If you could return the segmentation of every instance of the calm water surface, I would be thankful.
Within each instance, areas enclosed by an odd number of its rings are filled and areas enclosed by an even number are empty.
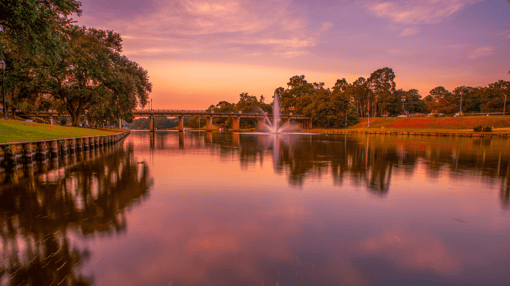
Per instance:
[[[120,147],[11,170],[0,169],[0,252],[0,285],[453,285],[508,285],[510,280],[510,151],[508,140],[393,136],[296,135],[275,137],[267,135],[193,132],[157,132],[153,137],[147,132],[132,132]]]

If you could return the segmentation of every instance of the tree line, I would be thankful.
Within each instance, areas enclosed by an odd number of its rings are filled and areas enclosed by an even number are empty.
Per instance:
[[[318,82],[309,83],[303,75],[290,77],[287,89],[280,87],[275,90],[274,95],[279,97],[282,113],[291,113],[302,114],[310,118],[316,126],[331,128],[343,127],[356,124],[360,117],[377,116],[396,116],[402,114],[433,113],[443,113],[447,115],[453,115],[458,112],[469,113],[503,112],[508,110],[508,103],[506,99],[510,92],[510,82],[502,80],[490,84],[486,87],[473,87],[465,86],[457,87],[451,92],[441,86],[432,89],[427,96],[422,97],[417,89],[404,90],[396,88],[395,75],[391,68],[386,67],[375,71],[367,78],[360,77],[350,84],[345,78],[338,79],[332,88],[324,88],[324,82]],[[213,110],[217,112],[252,112],[260,109],[271,114],[273,103],[265,104],[263,95],[259,100],[254,96],[242,92],[237,103],[222,101],[215,105],[211,105],[207,110]],[[231,127],[231,119],[223,118],[214,119],[214,123]],[[244,127],[253,127],[255,123],[248,119],[244,121]]]
[[[80,2],[75,0],[0,0],[0,58],[6,62],[5,76],[6,110],[29,112],[55,110],[62,114],[67,113],[71,116],[72,125],[77,126],[85,119],[92,125],[101,125],[119,118],[131,122],[134,117],[132,111],[138,106],[145,106],[152,88],[147,71],[137,64],[121,54],[122,48],[120,35],[112,31],[76,26],[71,15],[81,16]]]

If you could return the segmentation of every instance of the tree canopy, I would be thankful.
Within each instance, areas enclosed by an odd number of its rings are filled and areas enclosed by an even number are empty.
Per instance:
[[[119,34],[113,31],[90,28],[73,25],[72,15],[81,16],[80,2],[73,0],[1,0],[0,5],[0,58],[4,59],[7,65],[7,70],[5,74],[7,100],[6,105],[14,111],[18,109],[25,112],[53,109],[71,115],[72,125],[77,126],[85,119],[91,124],[96,125],[120,118],[130,122],[133,118],[132,110],[138,106],[145,106],[152,88],[147,71],[137,64],[122,55],[122,40]]]

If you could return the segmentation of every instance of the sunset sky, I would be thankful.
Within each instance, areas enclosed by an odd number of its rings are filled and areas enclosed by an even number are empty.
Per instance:
[[[257,96],[264,95],[269,101],[276,87],[285,87],[290,77],[304,74],[309,82],[325,82],[326,87],[332,87],[337,79],[345,77],[350,83],[361,76],[366,78],[378,68],[389,67],[395,71],[397,88],[408,89],[417,88],[424,97],[434,87],[443,86],[450,90],[462,85],[483,86],[501,79],[509,81],[510,59],[509,47],[510,35],[510,4],[504,0],[336,0],[263,0],[255,1],[233,0],[108,0],[82,0],[83,15],[77,19],[79,25],[116,31],[122,35],[124,54],[148,70],[153,87],[151,95],[154,109],[204,109],[222,100],[237,102],[242,91]]]

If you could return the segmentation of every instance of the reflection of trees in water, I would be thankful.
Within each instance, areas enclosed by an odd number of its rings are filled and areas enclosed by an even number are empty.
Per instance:
[[[403,136],[387,135],[325,135],[313,136],[305,135],[279,136],[277,141],[274,136],[245,134],[193,132],[179,135],[179,142],[172,136],[156,134],[156,140],[160,141],[155,148],[176,148],[181,145],[186,150],[207,148],[222,159],[230,160],[234,157],[239,157],[242,169],[257,164],[263,164],[268,155],[272,153],[274,172],[281,174],[285,172],[291,185],[301,186],[307,178],[318,178],[326,174],[331,174],[335,184],[342,185],[346,177],[353,185],[364,186],[378,194],[385,194],[389,190],[393,173],[397,172],[406,176],[413,176],[420,165],[427,178],[435,179],[445,174],[449,176],[461,176],[480,177],[489,184],[500,184],[502,203],[510,209],[509,194],[510,179],[509,168],[510,150],[507,152],[506,139],[443,137]]]
[[[300,186],[309,177],[320,177],[324,174],[331,172],[334,182],[340,186],[347,177],[355,185],[362,185],[379,194],[384,194],[389,190],[392,173],[396,171],[406,176],[412,176],[419,165],[423,165],[425,173],[428,178],[437,178],[446,172],[450,176],[480,176],[486,182],[490,184],[500,184],[502,201],[504,205],[509,206],[510,178],[510,150],[507,151],[506,140],[501,140],[441,137],[385,136],[370,136],[365,135],[353,136],[282,136],[277,145],[273,142],[270,136],[253,136],[245,135],[239,144],[239,154],[242,166],[246,166],[262,160],[265,149],[279,148],[273,154],[277,156],[275,172],[281,173],[283,169],[288,170],[290,184]]]
[[[132,147],[126,150],[119,148],[94,160],[86,161],[74,166],[50,172],[46,175],[35,176],[31,179],[22,180],[18,183],[5,185],[0,190],[0,232],[1,240],[0,281],[7,279],[13,285],[60,285],[90,285],[93,279],[81,275],[79,269],[89,255],[87,250],[81,250],[79,246],[72,243],[72,236],[85,237],[98,234],[102,235],[123,232],[126,228],[125,212],[128,208],[147,196],[152,182],[146,165],[133,162]]]

